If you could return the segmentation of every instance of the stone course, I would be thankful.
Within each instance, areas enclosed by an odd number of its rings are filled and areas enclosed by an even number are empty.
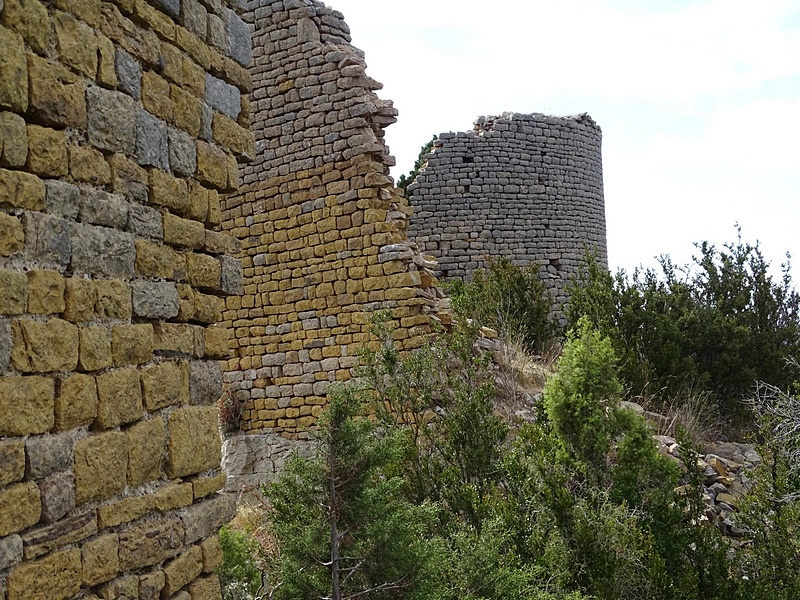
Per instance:
[[[0,429],[0,600],[96,598],[222,598],[215,570],[221,564],[217,531],[232,515],[233,499],[221,494],[226,478],[220,468],[220,443],[213,403],[223,387],[219,359],[228,357],[226,330],[210,326],[221,320],[225,296],[242,290],[237,241],[221,229],[221,201],[239,187],[238,163],[255,155],[248,110],[250,35],[234,1],[211,0],[0,0]]]
[[[505,113],[496,117],[480,117],[475,123],[473,131],[441,134],[415,182],[409,186],[410,200],[414,212],[409,229],[409,236],[422,250],[438,259],[439,273],[445,278],[469,278],[474,270],[485,267],[488,258],[508,257],[517,265],[539,265],[541,274],[550,289],[556,308],[566,301],[564,285],[584,261],[584,247],[592,251],[603,266],[607,265],[607,252],[601,152],[601,130],[589,116],[554,117],[537,114]]]
[[[306,439],[325,405],[331,383],[350,379],[360,346],[370,340],[368,318],[373,309],[390,309],[398,343],[405,351],[419,346],[430,327],[437,292],[435,281],[406,235],[410,206],[394,187],[388,169],[394,162],[384,142],[384,128],[396,120],[397,111],[374,93],[383,86],[366,75],[363,53],[350,45],[349,30],[340,13],[315,0],[251,0],[243,16],[253,30],[253,91],[248,99],[232,93],[231,84],[207,75],[204,87],[215,92],[212,135],[238,145],[240,140],[229,131],[230,119],[240,112],[251,112],[257,151],[254,160],[244,168],[241,192],[223,200],[223,230],[241,240],[242,279],[230,263],[223,262],[221,272],[195,264],[194,280],[200,287],[212,281],[233,292],[241,288],[244,295],[227,297],[223,313],[233,355],[225,363],[225,380],[243,405],[243,428],[249,433],[270,432],[292,439]],[[198,166],[208,181],[224,181],[224,163],[212,157],[203,161],[198,146]],[[229,21],[225,31],[229,38],[239,29]],[[230,48],[241,49],[230,39]]]

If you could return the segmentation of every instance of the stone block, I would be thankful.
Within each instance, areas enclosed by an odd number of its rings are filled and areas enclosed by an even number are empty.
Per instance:
[[[208,324],[216,323],[222,320],[222,311],[224,307],[224,300],[220,297],[195,292],[193,296],[194,302],[194,309],[192,319],[198,322]],[[220,341],[218,334],[211,341],[216,343]],[[218,350],[221,346],[215,345],[215,350]],[[218,356],[218,352],[213,356]],[[207,353],[207,357],[212,355]]]
[[[61,319],[51,319],[45,322],[25,320],[15,321],[12,326],[12,331],[14,339],[11,356],[11,365],[20,372],[37,372],[41,373],[57,371],[71,371],[76,368],[78,357],[78,330],[76,326]]]
[[[189,362],[189,394],[191,403],[195,405],[211,405],[216,403],[222,392],[222,384],[223,378],[221,365],[218,361],[210,360],[197,360]]]
[[[250,160],[255,156],[255,144],[254,139],[251,133],[229,118],[218,113],[213,116],[212,129],[213,141],[217,144],[228,149],[238,156]]]
[[[81,224],[74,224],[70,229],[70,237],[72,248],[72,268],[75,272],[92,274],[99,277],[126,279],[133,277],[135,256],[134,238],[131,234],[103,227]]]
[[[27,312],[33,314],[51,314],[64,312],[65,308],[64,296],[65,292],[64,278],[57,271],[36,269],[27,272],[28,285]]]
[[[163,589],[165,582],[163,571],[157,571],[140,576],[139,585],[139,600],[159,600],[161,591]]]
[[[185,552],[165,565],[163,569],[165,576],[165,586],[161,593],[167,597],[178,591],[199,576],[202,572],[202,551],[199,546],[192,546]]]
[[[144,71],[142,77],[142,85],[141,100],[146,111],[160,118],[167,122],[172,122],[173,118],[173,108],[172,101],[170,97],[170,84],[163,78],[159,75],[151,71]]]
[[[242,295],[243,291],[243,278],[241,261],[235,258],[228,256],[223,256],[219,258],[221,267],[220,290],[226,294],[237,295]]]
[[[81,541],[97,533],[97,526],[94,512],[86,512],[79,515],[63,519],[56,523],[36,528],[28,531],[22,535],[25,559],[30,560],[48,553],[58,548]]]
[[[128,204],[122,195],[109,193],[102,190],[91,188],[84,191],[81,197],[80,220],[85,223],[119,229],[123,229],[126,225],[128,220]]]
[[[197,179],[204,184],[224,192],[228,188],[227,157],[224,151],[218,147],[204,142],[197,142]]]
[[[54,404],[55,386],[52,378],[33,376],[18,377],[14,376],[0,377],[0,414],[5,415],[0,422],[0,436],[19,436],[44,433],[49,431],[54,426]]]
[[[132,295],[130,286],[125,282],[117,280],[96,280],[95,285],[97,292],[97,301],[95,307],[95,312],[99,318],[118,319],[128,320],[132,315]]]
[[[208,327],[205,332],[205,353],[208,358],[217,359],[226,359],[230,356],[230,351],[227,328],[221,327]]]
[[[97,538],[83,545],[81,550],[82,558],[82,583],[87,586],[94,586],[113,579],[120,570],[118,554],[119,548],[119,536],[115,534],[109,534]]]
[[[94,282],[88,279],[74,278],[65,279],[65,310],[63,314],[64,318],[71,322],[77,323],[92,320],[95,316],[95,307],[97,300],[97,290]]]
[[[33,121],[43,125],[55,127],[73,127],[82,130],[86,128],[87,120],[86,85],[84,81],[77,78],[63,66],[28,53],[29,97],[28,115]]]
[[[80,22],[70,15],[59,11],[54,14],[53,18],[56,40],[60,59],[63,63],[87,77],[94,78],[98,71],[98,58],[99,50],[98,41],[92,29],[85,24]]]
[[[29,600],[33,598],[71,598],[80,591],[82,577],[81,552],[77,547],[56,552],[38,560],[24,562],[10,571],[7,581],[7,600]]]
[[[98,399],[98,409],[95,424],[99,428],[108,429],[136,421],[143,416],[142,394],[139,373],[136,368],[124,368],[107,372],[97,376],[96,380]]]
[[[45,209],[45,187],[43,181],[34,175],[23,172],[0,169],[0,207],[20,208],[39,211]]]
[[[79,363],[78,368],[82,371],[95,371],[112,366],[111,340],[108,328],[101,326],[96,327],[81,327],[79,331],[80,340],[79,355]]]
[[[108,159],[112,174],[112,188],[115,193],[119,193],[142,204],[147,202],[148,194],[147,185],[148,179],[148,175],[146,170],[128,158],[120,154],[115,154]]]
[[[226,524],[236,515],[236,497],[231,494],[217,494],[187,508],[182,518],[185,529],[185,544],[191,544],[217,534],[221,526]]]
[[[163,363],[146,367],[142,370],[141,374],[145,405],[148,411],[152,412],[173,405],[189,404],[189,385],[187,368],[178,363],[169,361]]]
[[[71,228],[68,222],[59,218],[39,213],[25,212],[22,217],[23,224],[25,231],[25,253],[28,258],[38,262],[40,266],[51,265],[66,268],[70,263],[72,251],[70,232]]]
[[[19,440],[11,440],[7,441],[0,441],[0,487],[21,481],[25,473],[25,446],[23,441]]]
[[[0,515],[4,515],[0,522],[0,538],[15,533],[25,530],[38,522],[41,515],[41,503],[39,489],[34,481],[12,485],[0,491]]]
[[[70,12],[83,21],[96,28],[100,23],[101,15],[101,5],[100,0],[55,0],[54,4],[57,8]]]
[[[153,510],[154,503],[152,496],[148,494],[143,496],[134,496],[125,498],[100,507],[97,511],[98,526],[101,530],[113,527],[136,520],[146,515]]]
[[[0,47],[4,48],[0,56],[0,107],[7,108],[23,114],[28,108],[28,70],[24,43],[21,36],[3,27],[0,27]]]
[[[193,138],[198,137],[203,119],[203,102],[193,94],[178,85],[171,85],[170,96],[173,102],[174,114],[174,122],[175,126],[184,131]]]
[[[183,322],[189,321],[195,319],[195,293],[189,285],[183,284],[178,284],[179,304],[179,313],[177,319]]]
[[[45,182],[46,191],[45,200],[47,212],[53,215],[73,220],[77,219],[80,208],[80,189],[76,186],[62,181],[54,180],[49,180]]]
[[[228,476],[224,471],[220,471],[219,473],[213,476],[199,477],[196,478],[192,481],[193,491],[195,499],[199,499],[210,495],[223,489]]]
[[[24,273],[15,270],[7,269],[0,269],[0,315],[19,315],[25,313],[27,304],[27,279]]]
[[[229,42],[229,55],[238,63],[245,68],[249,67],[252,60],[252,46],[251,37],[249,29],[242,19],[232,10],[226,8],[224,12],[226,31]]]
[[[214,291],[220,289],[221,264],[219,260],[208,255],[196,253],[186,253],[187,274],[189,283],[194,287]]]
[[[189,356],[193,355],[195,335],[194,326],[182,323],[156,323],[154,326],[154,349],[157,354],[168,355],[182,355]]]
[[[129,213],[129,222],[128,227],[131,233],[141,237],[145,237],[159,240],[163,238],[163,223],[161,213],[154,209],[149,207],[137,205],[131,205]]]
[[[0,256],[6,257],[18,252],[24,248],[24,230],[21,222],[16,217],[0,212]]]
[[[141,87],[142,71],[140,63],[126,51],[119,47],[116,48],[115,63],[115,68],[118,81],[119,89],[131,96],[138,101],[141,97]]]
[[[205,39],[207,34],[207,17],[208,13],[204,6],[197,0],[183,0],[181,3],[181,12],[179,22],[192,33],[202,39]]]
[[[209,207],[209,196],[210,192],[194,180],[190,180],[189,187],[189,204],[188,209],[185,214],[186,217],[200,222],[205,222],[207,218]],[[206,238],[205,245],[208,246],[208,237],[209,233],[217,233],[206,230]]]
[[[42,514],[41,519],[43,523],[50,524],[57,522],[75,507],[75,494],[74,477],[71,472],[65,472],[53,476],[39,483],[42,507]]]
[[[22,539],[19,535],[13,534],[0,539],[0,571],[3,571],[21,562],[23,558],[23,544]],[[0,597],[4,597],[1,594],[0,592]]]
[[[119,82],[116,75],[115,62],[116,49],[112,41],[101,35],[97,35],[98,53],[98,59],[97,82],[105,87],[112,88],[116,88]]]
[[[189,134],[177,129],[169,129],[169,161],[172,171],[177,175],[187,177],[194,176],[197,165],[196,149],[194,140]]]
[[[191,505],[194,500],[192,485],[191,483],[184,483],[176,484],[170,483],[160,487],[153,492],[156,507],[159,512],[165,512],[178,508],[182,508]]]
[[[223,53],[227,53],[229,50],[229,42],[225,26],[225,22],[218,16],[214,14],[208,14],[207,21],[207,39],[209,44],[217,50]]]
[[[205,242],[205,229],[202,223],[182,218],[169,214],[163,214],[164,242],[173,246],[194,249],[202,248]]]
[[[114,496],[123,490],[126,484],[128,459],[127,438],[125,433],[118,431],[112,431],[91,436],[80,441],[76,444],[74,453],[75,465],[74,469],[76,489],[76,500],[78,504],[91,500],[104,500]]]
[[[167,473],[170,478],[180,477],[213,469],[218,468],[220,463],[220,443],[217,420],[217,411],[215,406],[199,407],[180,408],[171,413],[168,422],[169,435]]]
[[[179,311],[179,301],[177,289],[175,283],[167,282],[134,281],[131,285],[132,290],[133,312],[135,316],[153,319],[169,319],[177,316]]]
[[[55,425],[57,431],[68,431],[77,427],[91,424],[96,418],[98,400],[95,379],[89,375],[73,374],[59,381],[57,394],[55,398]]]
[[[128,480],[128,485],[135,488],[147,482],[159,479],[162,473],[162,457],[166,442],[164,424],[160,418],[154,418],[135,424],[126,431],[129,451]]]
[[[69,172],[74,181],[90,183],[94,185],[105,185],[111,183],[111,171],[110,167],[103,156],[99,151],[89,147],[75,146],[68,146],[69,162]]]
[[[4,318],[0,318],[0,376],[8,372],[10,365],[11,350],[13,345],[13,340],[10,321]]]
[[[143,166],[152,166],[164,170],[169,170],[169,153],[167,127],[165,122],[142,109],[137,109],[136,130],[136,157],[139,164]]]
[[[199,136],[202,141],[210,142],[212,138],[212,126],[214,109],[203,101],[201,108],[201,118]]]
[[[200,577],[189,584],[188,589],[191,600],[218,600],[223,597],[221,587],[219,575],[214,574],[204,577]]]
[[[152,324],[134,324],[132,325],[117,325],[112,327],[112,354],[114,366],[137,365],[151,361],[154,345]]]
[[[27,457],[26,468],[26,478],[31,479],[42,479],[56,473],[69,470],[73,462],[73,449],[74,441],[71,435],[67,434],[54,435],[32,436],[26,440],[26,453]]]
[[[135,575],[123,575],[113,580],[99,589],[97,594],[100,600],[125,600],[134,598],[138,598],[138,590],[139,578]]]
[[[27,160],[28,150],[27,130],[25,121],[22,117],[11,112],[0,112],[0,167],[20,168],[24,166]]]
[[[46,8],[37,0],[6,0],[3,13],[0,17],[0,23],[22,35],[25,40],[35,52],[40,54],[44,53],[48,46],[50,34],[50,19]]]
[[[171,519],[162,521],[148,522],[128,529],[119,533],[119,553],[120,569],[125,570],[139,569],[157,564],[178,554],[183,546],[184,528],[180,520],[176,519]]]
[[[131,97],[123,93],[91,86],[86,89],[86,96],[88,111],[88,138],[90,143],[101,150],[112,152],[119,152],[131,155],[136,151],[136,103]]]
[[[152,169],[149,173],[149,183],[148,187],[149,195],[149,203],[156,206],[162,206],[167,208],[174,212],[183,214],[187,209],[189,200],[188,195],[188,189],[186,181],[174,177],[163,171]]]
[[[214,572],[222,564],[223,556],[222,550],[220,544],[218,535],[213,535],[213,536],[199,543],[203,553],[203,571],[206,573]]]
[[[69,164],[66,143],[66,137],[64,132],[35,125],[27,125],[27,131],[28,145],[27,170],[42,177],[60,177],[67,174]]]

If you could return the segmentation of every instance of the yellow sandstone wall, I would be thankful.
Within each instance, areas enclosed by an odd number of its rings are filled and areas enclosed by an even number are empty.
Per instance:
[[[222,560],[216,531],[233,515],[233,499],[219,493],[224,483],[215,408],[223,380],[219,361],[229,353],[226,329],[212,326],[221,319],[225,296],[241,291],[241,266],[234,258],[239,243],[220,231],[224,196],[237,188],[237,162],[254,153],[248,110],[250,42],[247,26],[223,0],[0,0],[0,599],[134,598],[219,599],[219,583],[214,571]]]
[[[232,332],[233,357],[226,362],[226,381],[244,405],[244,430],[281,435],[290,439],[305,439],[325,405],[331,383],[350,379],[359,348],[369,339],[368,321],[371,311],[383,307],[392,310],[398,343],[404,350],[418,347],[430,326],[432,309],[437,293],[433,277],[406,234],[410,207],[393,185],[387,171],[393,161],[383,141],[384,127],[395,122],[396,110],[373,92],[382,86],[365,74],[364,54],[352,46],[342,14],[314,0],[252,0],[243,15],[253,28],[253,92],[250,99],[257,152],[254,161],[245,167],[241,192],[223,201],[223,229],[242,241],[244,295],[226,298],[224,321]]]

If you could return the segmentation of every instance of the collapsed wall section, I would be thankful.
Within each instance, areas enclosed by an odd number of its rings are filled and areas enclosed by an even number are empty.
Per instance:
[[[565,117],[506,113],[498,117],[480,117],[471,132],[441,134],[427,158],[427,165],[408,189],[414,211],[409,230],[410,237],[424,251],[437,257],[442,277],[468,278],[475,269],[485,267],[487,259],[505,257],[520,265],[538,264],[558,307],[565,302],[564,285],[584,260],[584,249],[588,247],[603,265],[607,262],[606,232],[602,173],[601,130],[587,114]]]
[[[253,29],[254,46],[252,111],[257,150],[255,160],[244,169],[244,184],[239,194],[223,202],[223,228],[242,241],[244,296],[228,299],[223,318],[233,334],[234,357],[227,361],[225,381],[244,405],[242,426],[245,431],[276,433],[291,439],[305,439],[323,408],[332,382],[350,380],[361,346],[369,340],[369,315],[375,308],[391,309],[397,343],[406,350],[420,345],[430,322],[429,312],[436,297],[435,282],[405,234],[410,208],[393,186],[387,168],[394,163],[384,143],[384,128],[395,121],[396,110],[374,93],[382,86],[365,74],[364,54],[350,45],[349,30],[340,13],[314,0],[253,0],[244,16]]]
[[[220,231],[220,198],[237,187],[237,159],[253,152],[246,98],[250,41],[246,25],[223,1],[169,0],[0,0],[0,513],[0,598],[7,600],[89,598],[220,598],[218,528],[233,516],[234,500],[218,492],[224,484],[215,403],[221,392],[222,372],[218,360],[229,355],[225,328],[211,326],[222,318],[223,296],[240,291],[241,275],[236,241]]]

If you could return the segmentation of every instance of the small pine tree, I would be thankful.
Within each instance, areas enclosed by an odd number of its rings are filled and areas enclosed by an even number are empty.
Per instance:
[[[435,134],[430,141],[424,145],[422,147],[413,168],[408,175],[402,175],[398,178],[397,187],[403,190],[404,196],[408,199],[408,186],[415,181],[421,169],[425,166],[427,154],[431,152],[434,144],[438,139]]]

